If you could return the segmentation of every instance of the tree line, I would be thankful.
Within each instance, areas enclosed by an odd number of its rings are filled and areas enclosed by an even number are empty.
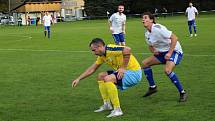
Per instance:
[[[168,12],[172,12],[185,11],[186,8],[191,0],[84,0],[85,4],[85,11],[88,16],[106,16],[106,13],[107,11],[111,13],[116,12],[117,8],[117,5],[122,4],[126,5],[125,6],[126,13],[133,14],[140,14],[144,12],[145,11],[149,11],[154,12],[155,8],[159,9],[158,10],[158,12],[162,12],[163,8],[166,8]],[[210,10],[215,9],[215,0],[192,0],[193,3],[195,7],[197,7],[198,10]],[[8,0],[0,0],[0,11],[7,12],[8,10]],[[11,2],[14,1],[25,1],[23,0],[11,0]]]
[[[185,11],[188,6],[189,2],[191,2],[191,0],[84,0],[85,2],[85,11],[88,16],[105,16],[107,11],[111,13],[116,12],[117,8],[117,5],[122,4],[124,4],[126,9],[125,12],[129,14],[140,14],[146,11],[154,12],[155,8],[157,8],[160,13],[164,12],[164,8],[169,12],[178,12]],[[197,9],[200,10],[211,10],[215,9],[215,0],[192,0],[192,2]]]

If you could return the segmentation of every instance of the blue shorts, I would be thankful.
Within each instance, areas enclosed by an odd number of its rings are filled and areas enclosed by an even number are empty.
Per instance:
[[[50,31],[50,26],[44,26],[44,30]]]
[[[121,42],[125,42],[124,34],[122,33],[118,33],[120,34],[112,34],[113,37],[116,44],[119,44]]]
[[[158,55],[154,55],[161,63],[165,64],[166,62],[167,61],[171,61],[175,63],[175,65],[178,65],[180,62],[183,56],[184,55],[179,52],[173,51],[173,52],[169,60],[166,60],[165,57],[165,56],[168,52],[169,51],[166,52],[162,52]]]
[[[190,20],[192,21],[188,21],[188,26],[196,26],[195,20]]]
[[[108,75],[113,74],[116,76],[117,81],[118,82],[114,84],[116,84],[118,89],[123,90],[124,90],[135,85],[139,82],[141,81],[142,77],[142,70],[140,69],[141,70],[134,71],[130,70],[126,70],[124,74],[122,79],[117,79],[117,76],[118,72],[116,71],[112,71],[114,70],[107,71]]]

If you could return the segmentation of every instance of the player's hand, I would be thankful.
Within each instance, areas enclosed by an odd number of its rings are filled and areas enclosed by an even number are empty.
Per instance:
[[[118,72],[117,77],[118,79],[122,79],[124,74],[125,70],[124,68],[120,68],[116,71]]]
[[[161,53],[158,51],[154,51],[154,53],[153,51],[154,55],[159,55]]]
[[[169,60],[172,54],[168,52],[165,56],[165,60]]]
[[[77,80],[73,80],[72,85],[72,87],[76,87],[80,80],[76,79]]]
[[[111,26],[109,29],[111,32],[112,33],[114,33],[113,28]]]
[[[126,32],[125,31],[122,32],[125,36]]]

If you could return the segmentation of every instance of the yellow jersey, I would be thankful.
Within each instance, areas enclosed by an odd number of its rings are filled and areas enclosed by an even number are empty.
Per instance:
[[[115,45],[111,44],[107,44],[109,45],[106,45],[106,54],[102,56],[98,56],[96,62],[96,64],[101,65],[99,64],[105,63],[107,64],[115,70],[117,70],[122,66],[123,62],[123,54],[122,52],[124,48],[124,46]],[[131,70],[135,71],[141,69],[140,65],[136,59],[133,55],[132,53],[130,56],[130,57],[126,70]]]

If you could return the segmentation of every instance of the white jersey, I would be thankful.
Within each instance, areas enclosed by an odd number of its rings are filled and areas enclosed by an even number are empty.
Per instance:
[[[154,47],[156,50],[156,51],[160,52],[164,52],[169,51],[171,42],[171,39],[170,38],[172,34],[172,31],[170,31],[164,26],[160,24],[153,24],[151,30],[151,32],[147,31],[146,31],[145,35],[147,44]],[[177,52],[183,53],[180,43],[177,40],[176,46],[174,50]]]
[[[194,20],[195,18],[195,13],[199,13],[198,12],[196,8],[192,6],[193,7],[188,7],[186,10],[188,21]]]
[[[109,18],[109,20],[112,24],[113,34],[118,34],[123,32],[122,29],[123,23],[124,25],[126,21],[126,17],[125,14],[122,13],[120,16],[119,12],[115,13]]]
[[[45,15],[43,18],[44,26],[51,26],[52,17],[48,15]]]

